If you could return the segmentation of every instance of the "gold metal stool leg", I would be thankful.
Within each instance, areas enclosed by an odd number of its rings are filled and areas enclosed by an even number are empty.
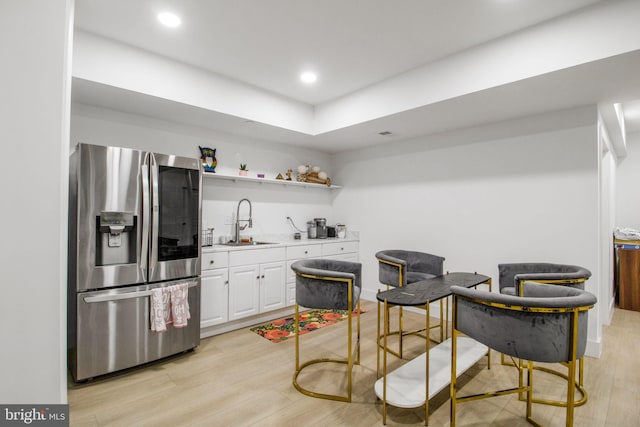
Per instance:
[[[294,320],[296,338],[295,339],[295,370],[293,378],[293,385],[299,392],[312,397],[345,402],[351,402],[352,392],[352,377],[353,365],[360,365],[360,302],[358,301],[356,311],[356,337],[355,350],[353,343],[353,329],[352,325],[353,319],[353,312],[350,308],[348,312],[348,354],[347,359],[320,358],[310,360],[300,365],[299,350],[299,307],[297,303],[295,306],[295,322]],[[347,390],[346,395],[337,395],[315,392],[301,386],[298,382],[298,377],[303,370],[308,367],[319,363],[335,363],[347,365]]]
[[[398,321],[399,326],[397,331],[390,331],[390,316],[386,317],[385,319],[389,331],[387,335],[398,335],[398,351],[394,350],[385,345],[382,344],[383,336],[378,328],[377,332],[378,340],[378,347],[385,349],[391,354],[403,360],[403,338],[407,336],[414,335],[431,341],[437,344],[443,342],[445,331],[445,321],[443,320],[444,312],[444,301],[440,300],[440,320],[438,324],[429,327],[429,330],[422,329],[408,332],[404,330],[403,320],[404,316],[403,307],[398,307],[399,312]],[[438,341],[430,337],[429,331],[438,328],[440,337]],[[387,290],[389,290],[390,286],[387,286]],[[381,291],[378,288],[378,293]]]
[[[588,394],[584,386],[584,357],[577,360],[578,364],[578,381],[575,381],[575,369],[573,375],[575,387],[575,391],[580,395],[577,401],[574,397],[573,406],[578,407],[584,405],[588,400]],[[554,369],[540,366],[534,364],[532,369],[554,375],[569,381],[570,375],[569,373],[565,374]],[[537,398],[532,398],[533,403],[543,404],[561,407],[567,407],[568,403],[564,401],[553,400]],[[520,370],[519,377],[520,384],[522,384],[522,369],[516,364],[505,360],[504,354],[501,354],[501,365],[514,367]],[[525,400],[524,394],[520,394],[519,399],[521,402]],[[563,366],[569,367],[569,363],[562,363]]]

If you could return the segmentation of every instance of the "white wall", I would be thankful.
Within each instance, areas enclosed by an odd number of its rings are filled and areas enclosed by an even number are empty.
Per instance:
[[[600,115],[599,117],[598,134],[600,158],[599,169],[599,214],[600,230],[599,249],[600,281],[601,285],[598,296],[599,303],[598,308],[599,317],[598,322],[602,324],[609,324],[613,315],[615,304],[613,289],[614,279],[614,272],[613,231],[615,224],[616,157],[613,143],[610,138],[610,133]]]
[[[317,151],[261,141],[254,140],[192,126],[188,126],[80,104],[73,104],[72,113],[71,141],[72,147],[79,142],[101,145],[112,145],[155,151],[189,157],[200,157],[198,146],[215,148],[218,163],[217,172],[236,175],[240,162],[247,163],[251,177],[260,172],[264,172],[267,178],[274,178],[279,173],[285,174],[288,168],[296,169],[299,164],[319,165],[331,175],[329,155]],[[255,236],[279,234],[293,235],[293,230],[286,221],[286,216],[291,216],[298,227],[304,228],[306,221],[316,217],[326,217],[331,224],[342,220],[332,216],[332,203],[337,191],[318,188],[286,187],[282,185],[226,181],[205,178],[203,188],[203,227],[214,226],[216,237],[232,235],[233,230],[231,225],[239,199],[249,198],[253,206],[254,227],[241,234]],[[245,218],[249,208],[242,206],[241,217]]]
[[[310,106],[269,92],[223,76],[136,48],[82,31],[78,31],[74,40],[74,49],[73,76],[88,80],[185,104],[223,113],[301,132],[311,133],[312,128],[313,110]]]
[[[0,139],[3,143],[3,164],[0,170],[0,179],[3,183],[2,201],[4,206],[2,214],[4,244],[0,246],[0,257],[2,261],[2,297],[0,301],[0,321],[2,348],[0,355],[0,403],[53,404],[66,403],[66,254],[69,108],[70,98],[70,65],[73,0],[42,0],[36,1],[4,0],[0,7],[0,50],[4,59],[0,72],[0,79],[3,85],[0,101]]]
[[[427,64],[316,107],[314,123],[316,134],[325,132],[427,105],[553,72],[639,49],[640,28],[637,24],[637,17],[640,12],[640,2],[631,0],[613,2],[605,2],[540,24]]]
[[[492,277],[497,290],[497,265],[504,262],[539,261],[578,264],[591,270],[594,276],[587,284],[587,289],[598,295],[598,151],[595,106],[422,138],[417,140],[334,155],[335,178],[345,186],[335,201],[336,214],[344,218],[347,225],[361,231],[360,252],[363,268],[364,298],[373,299],[378,288],[377,267],[374,255],[378,250],[396,248],[419,250],[445,256],[445,270],[478,272]],[[598,345],[599,326],[593,323],[589,332],[591,346]]]
[[[638,183],[640,183],[640,132],[627,135],[627,156],[619,162],[616,178],[616,226],[623,227],[629,227],[640,230],[640,192],[638,188]]]

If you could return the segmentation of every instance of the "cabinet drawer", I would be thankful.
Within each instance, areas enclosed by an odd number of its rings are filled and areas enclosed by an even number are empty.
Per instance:
[[[231,251],[229,254],[229,266],[239,266],[243,265],[267,263],[271,262],[284,261],[286,257],[286,252],[284,247],[279,248],[258,249],[248,250]]]
[[[296,259],[313,258],[322,256],[322,245],[318,244],[314,245],[309,245],[291,246],[287,247],[287,260]]]
[[[340,242],[326,243],[322,245],[322,255],[325,256],[332,255],[336,255],[344,253],[354,252],[358,252],[358,242],[352,242]]]
[[[358,253],[354,252],[349,252],[351,253],[347,253],[335,255],[329,255],[324,258],[326,259],[330,259],[346,261],[353,262],[358,262],[359,258]]]
[[[202,270],[206,270],[218,268],[224,268],[228,267],[228,252],[211,252],[207,253],[202,253]]]

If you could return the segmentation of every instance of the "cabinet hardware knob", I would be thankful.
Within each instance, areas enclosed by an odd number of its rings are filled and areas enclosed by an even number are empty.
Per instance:
[[[214,262],[216,261],[212,260],[211,259],[210,264],[214,264]]]
[[[260,279],[260,278],[259,274],[256,278],[256,279]]]
[[[308,254],[308,251],[304,250],[306,251],[303,253]]]
[[[229,283],[229,281],[227,280],[223,283],[226,285],[230,284]]]
[[[262,275],[261,278],[264,279],[265,277],[266,276]]]

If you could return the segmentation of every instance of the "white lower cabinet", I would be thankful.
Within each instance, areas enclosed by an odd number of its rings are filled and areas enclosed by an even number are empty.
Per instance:
[[[228,295],[229,273],[227,268],[219,268],[221,269],[203,270],[201,280],[201,327],[207,327],[227,322],[228,320]]]
[[[286,307],[286,299],[285,274],[286,263],[282,261],[268,264],[264,264],[260,266],[260,311],[264,312]]]
[[[286,296],[285,283],[285,261],[232,267],[229,270],[229,321],[285,307]]]
[[[207,327],[227,322],[228,318],[228,252],[216,252],[214,253],[202,253],[202,260],[201,291],[201,328]]]
[[[286,261],[285,248],[271,248],[246,251],[230,252],[229,285],[229,320],[234,320],[277,309],[286,307]],[[260,262],[249,264],[251,260]]]
[[[259,313],[260,295],[259,296],[260,286],[260,281],[259,276],[260,272],[259,265],[248,265],[244,266],[231,267],[229,270],[229,320],[233,320],[253,315]]]
[[[295,275],[290,266],[297,260],[311,258],[329,258],[357,262],[359,245],[357,241],[334,241],[330,242],[314,241],[308,244],[256,249],[208,252],[202,254],[201,321],[201,328],[213,326],[287,307],[295,304]]]

